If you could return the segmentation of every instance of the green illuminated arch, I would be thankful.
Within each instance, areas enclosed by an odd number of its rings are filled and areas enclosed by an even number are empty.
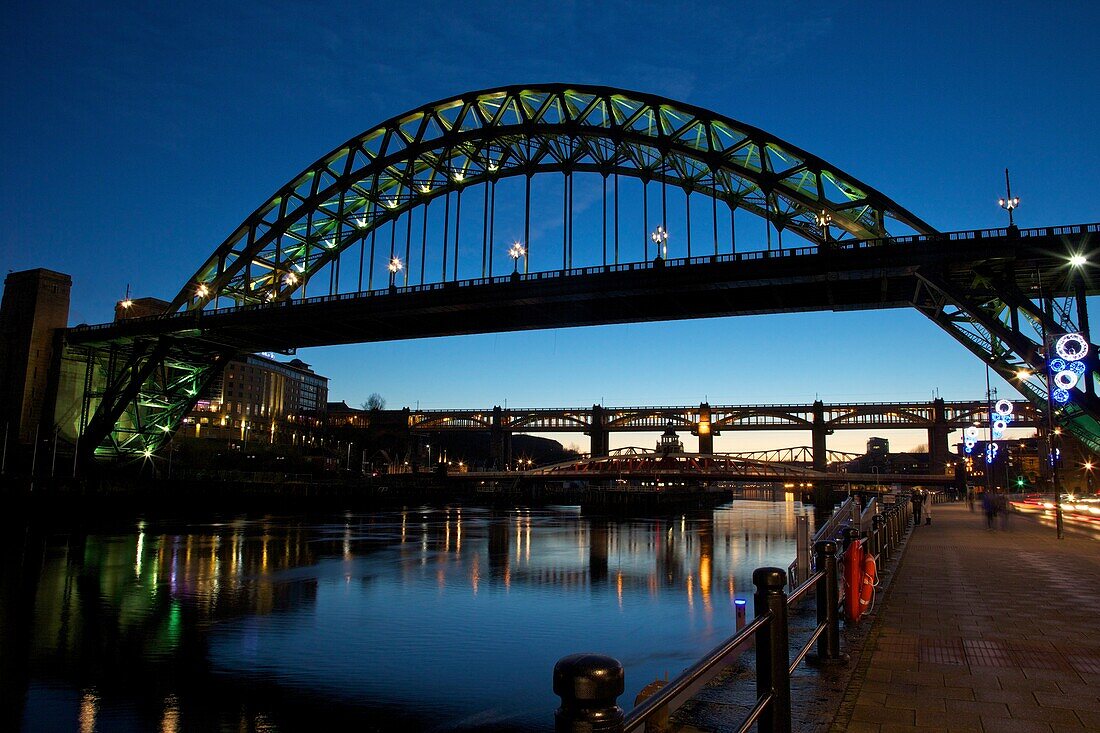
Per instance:
[[[886,225],[895,221],[919,233],[935,232],[925,222],[877,191],[814,156],[759,129],[694,106],[651,95],[603,87],[549,84],[531,87],[515,86],[469,93],[401,114],[337,147],[284,186],[253,213],[213,253],[173,300],[171,310],[198,310],[223,297],[239,305],[287,299],[342,252],[385,223],[437,197],[468,186],[512,176],[552,172],[616,173],[671,184],[721,200],[817,243],[827,237],[817,218],[824,213],[839,236],[867,239],[889,236]]]

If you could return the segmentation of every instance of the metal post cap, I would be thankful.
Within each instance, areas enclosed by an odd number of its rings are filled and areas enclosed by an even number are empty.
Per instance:
[[[836,542],[831,540],[820,540],[815,545],[815,550],[819,553],[827,555],[831,555],[836,554],[838,547]]]
[[[785,570],[774,567],[763,567],[753,570],[752,580],[753,584],[759,588],[767,588],[771,590],[780,589],[784,588],[787,583],[787,574]]]
[[[624,669],[619,661],[609,656],[590,653],[580,653],[561,658],[555,665],[553,676],[553,692],[563,699],[590,701],[613,701],[624,692]]]
[[[880,526],[883,521],[883,517],[879,515],[875,515],[871,517],[872,526],[876,528]]]
[[[859,538],[859,532],[856,528],[849,527],[844,530],[844,534],[845,538],[854,541]]]

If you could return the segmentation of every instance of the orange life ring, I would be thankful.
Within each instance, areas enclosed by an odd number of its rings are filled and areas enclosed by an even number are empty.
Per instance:
[[[859,596],[860,616],[867,612],[872,603],[875,587],[878,581],[877,576],[877,566],[874,558],[870,553],[866,553],[864,558],[862,579]]]

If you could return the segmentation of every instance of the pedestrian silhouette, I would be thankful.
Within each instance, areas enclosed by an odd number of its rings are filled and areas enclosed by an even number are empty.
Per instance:
[[[914,519],[915,525],[920,526],[922,519],[922,509],[924,501],[924,497],[923,492],[919,490],[914,490],[911,496],[911,501],[913,509]]]

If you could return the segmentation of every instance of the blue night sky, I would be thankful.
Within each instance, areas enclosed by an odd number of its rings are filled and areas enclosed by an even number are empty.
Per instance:
[[[129,283],[135,295],[173,296],[210,251],[274,190],[327,151],[376,123],[430,101],[485,87],[553,81],[599,84],[655,93],[718,111],[807,149],[880,190],[943,231],[1003,224],[995,199],[1003,192],[1003,167],[1011,167],[1022,227],[1100,221],[1100,203],[1086,183],[1100,166],[1097,140],[1100,3],[958,3],[700,3],[636,2],[578,3],[235,3],[224,6],[54,2],[8,4],[2,36],[3,99],[0,264],[6,270],[48,267],[74,275],[71,323],[107,321]],[[436,407],[668,404],[861,400],[979,398],[986,384],[981,364],[914,311],[767,316],[478,336],[308,350],[300,355],[331,379],[331,398],[357,404],[374,390],[392,406]],[[719,438],[719,449],[805,442],[800,435]],[[925,442],[923,433],[900,433],[895,449]],[[847,434],[830,439],[837,449],[858,445],[865,437]]]

